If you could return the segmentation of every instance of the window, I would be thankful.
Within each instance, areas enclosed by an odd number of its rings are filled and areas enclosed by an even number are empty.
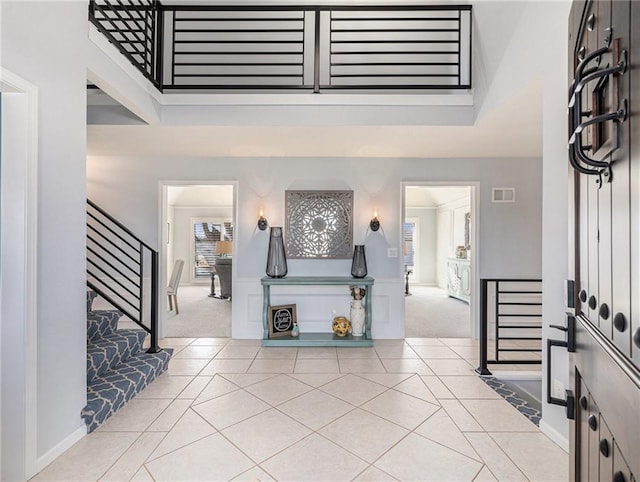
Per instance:
[[[412,221],[413,222],[405,222],[404,225],[403,243],[404,255],[404,263],[408,269],[414,270],[413,269],[415,266],[415,248],[414,243],[416,227],[416,223]]]
[[[210,278],[216,255],[216,242],[221,240],[228,241],[233,241],[233,227],[231,222],[223,221],[218,222],[211,220],[196,219],[198,220],[192,220],[193,232],[193,276],[195,280],[199,279]]]

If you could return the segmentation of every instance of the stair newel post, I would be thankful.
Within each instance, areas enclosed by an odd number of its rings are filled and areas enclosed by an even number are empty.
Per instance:
[[[481,293],[480,298],[480,317],[479,350],[479,360],[480,364],[476,371],[479,375],[486,376],[490,376],[492,375],[488,368],[487,340],[488,336],[487,302],[488,286],[488,279],[481,279],[481,284],[480,289]]]
[[[158,252],[152,249],[151,254],[151,305],[150,309],[151,325],[151,332],[150,349],[146,352],[153,353],[158,353],[161,349],[158,343],[158,256]]]

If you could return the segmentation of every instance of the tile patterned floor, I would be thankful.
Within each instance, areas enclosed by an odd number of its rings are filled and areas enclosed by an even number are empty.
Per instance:
[[[474,362],[463,356],[472,353],[475,341],[463,339],[438,339],[376,340],[374,348],[260,348],[260,341],[211,338],[162,340],[162,344],[177,350],[168,372],[92,434],[88,435],[36,476],[33,481],[259,481],[373,481],[414,480],[423,481],[568,480],[568,456],[523,415],[473,374]]]

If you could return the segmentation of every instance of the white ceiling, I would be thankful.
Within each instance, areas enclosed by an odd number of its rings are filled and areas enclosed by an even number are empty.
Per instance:
[[[231,207],[233,204],[233,186],[227,185],[205,185],[201,186],[168,186],[167,191],[167,201],[169,206],[184,207]]]
[[[417,207],[415,208],[426,207],[436,207],[447,203],[465,198],[470,198],[470,187],[466,186],[407,186],[405,193],[405,206],[408,208]]]
[[[88,156],[193,156],[216,157],[367,157],[429,158],[540,157],[542,153],[541,99],[542,91],[541,82],[533,82],[516,95],[504,102],[473,126],[222,126],[88,126]]]

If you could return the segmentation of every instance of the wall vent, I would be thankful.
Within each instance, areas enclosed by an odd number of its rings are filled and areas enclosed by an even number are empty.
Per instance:
[[[515,188],[492,188],[492,203],[515,203]]]

